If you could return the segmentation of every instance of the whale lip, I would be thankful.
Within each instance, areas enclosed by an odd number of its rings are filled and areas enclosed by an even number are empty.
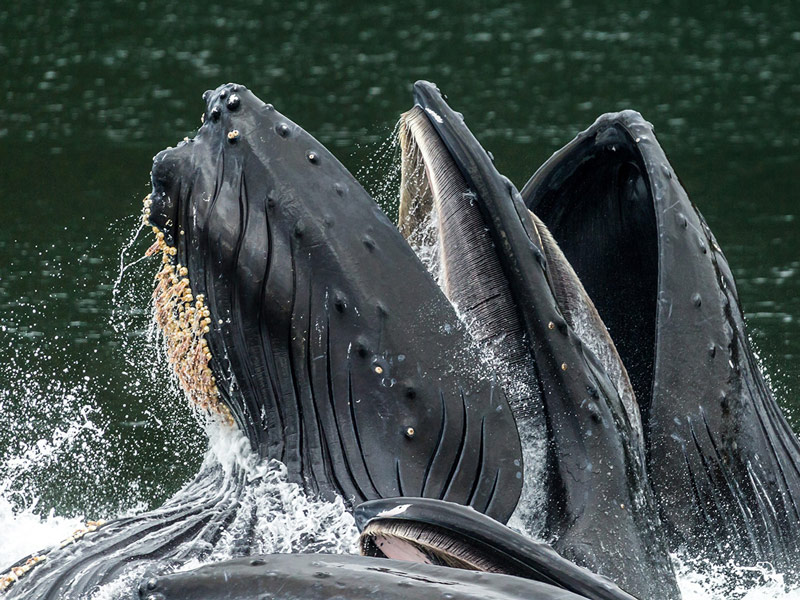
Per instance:
[[[483,204],[506,204],[488,201],[491,192],[504,196],[516,194],[516,189],[508,179],[500,174],[494,166],[492,157],[471,133],[465,124],[463,116],[450,107],[440,89],[433,83],[419,79],[414,85],[413,96],[415,105],[423,110],[469,185],[485,197]]]
[[[512,575],[553,585],[591,598],[623,600],[633,600],[630,596],[611,581],[571,562],[561,556],[547,544],[535,542],[469,507],[430,498],[393,498],[366,502],[357,506],[354,512],[357,526],[362,532],[359,542],[362,555],[390,558]]]

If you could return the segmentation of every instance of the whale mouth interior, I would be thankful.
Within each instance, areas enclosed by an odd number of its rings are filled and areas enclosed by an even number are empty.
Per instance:
[[[401,149],[401,175],[399,220],[398,227],[434,276],[489,362],[502,375],[499,379],[506,382],[506,393],[516,416],[533,405],[532,399],[539,397],[538,383],[526,333],[490,232],[484,220],[476,193],[471,189],[454,158],[437,132],[425,109],[417,105],[401,116],[398,136]]]
[[[365,528],[359,540],[361,554],[365,556],[393,559],[476,571],[498,573],[508,573],[496,558],[475,548],[474,545],[445,529],[410,521],[384,520],[377,519],[370,522]]]
[[[530,193],[526,188],[521,192],[528,206],[544,221],[576,273],[607,327],[630,378],[644,424],[648,422],[655,366],[656,318],[659,261],[657,224],[650,182],[645,164],[635,142],[623,126],[613,125],[579,143],[566,158],[543,178],[534,177],[535,187]]]

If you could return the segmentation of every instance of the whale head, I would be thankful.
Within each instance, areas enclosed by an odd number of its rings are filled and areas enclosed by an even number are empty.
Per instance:
[[[402,495],[431,496],[470,505],[501,520],[512,514],[521,486],[521,459],[514,418],[491,370],[485,368],[452,307],[393,224],[347,170],[318,140],[242,86],[227,84],[205,94],[204,123],[194,138],[155,156],[152,174],[153,188],[146,218],[155,227],[164,262],[156,292],[156,317],[163,329],[171,362],[189,395],[226,415],[242,429],[262,456],[279,459],[312,492],[341,494],[347,502]]]

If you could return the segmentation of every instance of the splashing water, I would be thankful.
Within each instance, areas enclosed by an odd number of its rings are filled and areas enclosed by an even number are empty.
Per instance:
[[[768,564],[745,566],[730,563],[723,565],[716,565],[676,554],[671,556],[678,578],[679,587],[684,600],[797,600],[800,596],[800,586],[788,586],[784,575],[777,572]],[[733,587],[731,581],[737,582]],[[731,577],[732,572],[736,577]]]
[[[297,484],[288,482],[286,467],[279,462],[261,460],[251,452],[248,440],[238,430],[210,420],[206,428],[209,438],[209,446],[202,469],[221,466],[229,476],[236,468],[243,469],[247,477],[248,485],[234,517],[211,552],[202,559],[192,559],[179,566],[175,571],[187,571],[203,565],[241,556],[243,536],[249,536],[248,552],[252,554],[312,552],[337,553],[353,553],[357,551],[358,532],[353,518],[340,498],[329,502],[310,499]],[[100,588],[91,596],[91,600],[118,600],[136,586],[147,568],[139,567],[111,583]]]
[[[92,384],[85,380],[78,365],[64,363],[53,359],[59,355],[58,344],[42,340],[35,348],[22,344],[13,345],[11,356],[0,365],[0,377],[5,383],[0,390],[0,412],[9,416],[0,432],[0,447],[5,449],[0,460],[0,528],[3,532],[3,542],[0,546],[0,568],[65,536],[64,532],[76,529],[84,520],[83,514],[56,515],[52,507],[54,494],[53,483],[73,479],[85,482],[114,479],[114,474],[103,457],[110,447],[105,434],[104,417],[94,404]]]
[[[384,210],[394,211],[398,203],[398,191],[400,187],[400,155],[397,137],[400,125],[399,120],[392,130],[369,154],[366,163],[361,164],[355,174],[358,181],[362,182],[370,194]],[[390,219],[396,216],[390,213]]]
[[[119,259],[119,271],[112,288],[112,293],[113,305],[115,308],[119,306],[118,297],[121,291],[121,286],[125,273],[132,267],[147,259],[146,255],[140,257],[126,264],[125,263],[126,254],[135,244],[140,233],[144,230],[145,226],[143,220],[137,219],[138,225],[136,229],[132,232],[120,250]],[[115,319],[112,319],[112,324]]]
[[[256,515],[254,552],[266,553],[287,552],[308,552],[351,553],[357,551],[358,532],[352,515],[347,511],[341,497],[331,501],[316,500],[308,497],[299,485],[288,481],[286,467],[277,460],[262,461],[251,451],[248,440],[238,430],[213,422],[209,426],[210,447],[205,461],[217,462],[230,471],[235,464],[247,473],[250,484],[241,503],[240,516]],[[215,562],[231,556],[238,534],[244,526],[244,522],[236,521],[225,533],[207,562]]]

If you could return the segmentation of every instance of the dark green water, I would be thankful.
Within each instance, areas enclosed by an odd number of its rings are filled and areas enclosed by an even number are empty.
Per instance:
[[[146,309],[154,263],[140,263],[126,273],[113,298],[121,249],[135,229],[153,154],[199,127],[203,91],[228,81],[243,83],[316,136],[393,209],[382,182],[393,171],[392,156],[384,147],[399,114],[411,105],[410,85],[421,77],[438,83],[504,172],[520,187],[540,163],[603,112],[635,107],[650,120],[690,195],[706,216],[734,268],[753,339],[785,409],[800,412],[800,199],[800,5],[789,0],[743,4],[672,1],[644,9],[631,3],[582,1],[550,3],[440,2],[436,8],[415,2],[267,2],[230,0],[217,4],[62,1],[0,4],[0,452],[4,493],[22,507],[38,494],[42,510],[104,514],[141,501],[156,505],[195,471],[206,440],[145,341]],[[151,238],[143,235],[126,254],[126,263],[142,255]]]

